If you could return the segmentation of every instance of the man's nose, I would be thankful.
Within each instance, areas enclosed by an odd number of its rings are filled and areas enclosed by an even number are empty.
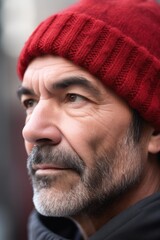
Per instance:
[[[53,110],[53,107],[48,105],[44,103],[39,102],[33,111],[26,123],[23,129],[22,134],[24,138],[24,140],[32,144],[46,143],[47,142],[55,145],[60,143],[62,137],[61,132],[58,127],[58,122],[56,114]]]

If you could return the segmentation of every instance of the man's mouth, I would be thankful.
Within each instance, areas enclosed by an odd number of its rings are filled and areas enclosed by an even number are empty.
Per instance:
[[[82,175],[84,171],[85,167],[83,160],[78,157],[79,156],[74,153],[69,153],[63,150],[54,149],[50,147],[40,147],[36,146],[38,147],[33,148],[33,150],[28,157],[27,162],[27,166],[29,175],[33,176],[36,175],[38,176],[52,174],[52,175],[66,173],[69,171],[73,173],[73,172],[79,174],[77,175]]]
[[[46,175],[55,174],[61,171],[63,171],[72,170],[72,169],[62,166],[58,165],[48,164],[36,164],[38,165],[33,165],[32,168],[35,175]]]

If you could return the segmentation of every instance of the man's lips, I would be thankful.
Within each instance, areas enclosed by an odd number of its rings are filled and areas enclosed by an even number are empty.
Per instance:
[[[38,165],[33,165],[32,167],[33,171],[37,174],[42,174],[49,173],[47,174],[59,171],[70,170],[72,169],[63,166],[50,164],[36,164]]]

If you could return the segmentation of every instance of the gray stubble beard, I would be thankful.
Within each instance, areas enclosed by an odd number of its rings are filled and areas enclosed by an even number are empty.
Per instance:
[[[81,168],[76,170],[78,164],[74,169],[79,175],[79,180],[70,191],[64,191],[54,189],[53,179],[48,178],[44,179],[40,182],[35,183],[30,163],[28,165],[29,173],[32,179],[34,192],[33,201],[37,211],[46,216],[73,216],[82,213],[93,215],[99,214],[101,210],[103,211],[104,207],[112,201],[117,198],[118,195],[124,193],[138,182],[141,176],[143,170],[143,166],[138,146],[133,140],[133,139],[128,132],[126,136],[118,145],[117,143],[116,150],[112,149],[109,151],[105,149],[101,155],[95,157],[93,161],[95,163],[93,167],[89,169],[81,159],[74,153],[67,153],[61,149],[62,150],[56,150],[57,154],[56,158],[59,159],[58,155],[63,156],[67,154],[68,158],[73,160],[72,165],[75,160],[77,164],[81,162]],[[32,162],[36,157],[37,153],[32,153],[29,162]],[[43,154],[38,153],[45,162],[45,153],[42,149]],[[50,154],[50,159],[52,159],[54,150],[52,150]]]

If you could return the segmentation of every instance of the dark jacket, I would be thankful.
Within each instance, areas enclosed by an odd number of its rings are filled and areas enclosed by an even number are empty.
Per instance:
[[[90,236],[89,240],[160,240],[160,192],[141,201],[127,209],[112,219],[108,222],[98,231],[91,237]],[[64,240],[68,239],[73,240],[82,240],[83,238],[77,226],[70,219],[64,218],[45,217],[41,215],[34,211],[31,216],[29,224],[29,240]]]

